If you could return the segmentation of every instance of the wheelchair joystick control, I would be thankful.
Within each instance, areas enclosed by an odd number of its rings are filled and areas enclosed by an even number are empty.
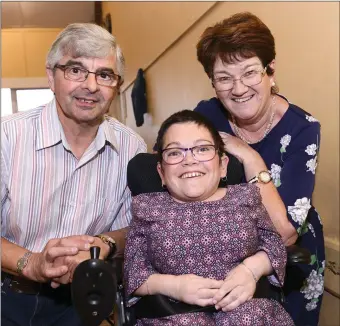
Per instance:
[[[99,259],[100,255],[100,247],[96,246],[92,246],[91,248],[90,246],[90,251],[91,259]]]
[[[96,246],[90,247],[90,259],[84,261],[78,265],[74,272],[71,288],[73,304],[78,314],[84,325],[89,326],[97,326],[112,313],[113,308],[115,304],[117,285],[116,271],[113,265],[99,258],[100,254],[100,247]]]

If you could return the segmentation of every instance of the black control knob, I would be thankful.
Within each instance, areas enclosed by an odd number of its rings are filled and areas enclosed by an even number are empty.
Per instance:
[[[99,259],[100,253],[100,247],[96,246],[92,246],[91,248],[90,246],[90,251],[91,259]]]

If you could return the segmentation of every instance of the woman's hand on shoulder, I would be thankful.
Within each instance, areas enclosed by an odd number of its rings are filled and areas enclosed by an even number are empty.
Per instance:
[[[203,306],[213,305],[213,298],[222,285],[224,281],[213,280],[215,279],[206,278],[191,274],[184,275],[176,276],[176,284],[174,288],[175,293],[171,296],[178,300],[189,304],[193,304]]]
[[[246,269],[248,268],[242,264],[240,264],[234,268],[230,271],[225,279],[223,284],[214,296],[213,301],[217,310],[228,311],[232,310],[236,308],[240,305],[252,298],[255,292],[256,288],[256,282],[250,270]]]
[[[261,159],[262,160],[259,154],[246,143],[242,140],[237,137],[234,136],[224,132],[219,132],[224,143],[224,147],[225,151],[226,151],[234,156],[242,163],[250,161],[257,159]]]

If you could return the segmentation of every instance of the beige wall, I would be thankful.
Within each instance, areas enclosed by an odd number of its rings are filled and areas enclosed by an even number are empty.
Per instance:
[[[17,29],[1,29],[1,36],[2,41],[1,48],[1,74],[2,78],[29,78],[46,77],[45,68],[46,55],[54,40],[61,30],[61,28],[19,28]]]
[[[189,27],[202,15],[210,8],[214,6],[216,2],[199,2],[195,3],[181,2],[146,2],[102,2],[103,17],[109,12],[112,18],[112,32],[117,38],[119,43],[122,47],[124,52],[127,64],[125,88],[135,78],[138,68],[146,68]]]
[[[131,102],[131,85],[123,93],[123,105],[126,110],[126,124],[137,131],[147,142],[151,151],[160,123],[171,114],[182,109],[193,109],[200,100],[215,96],[210,83],[196,59],[195,46],[200,35],[206,27],[234,13],[241,11],[250,11],[259,16],[270,28],[276,40],[277,50],[277,65],[276,76],[280,90],[289,100],[311,113],[321,122],[322,128],[321,148],[315,193],[314,202],[323,220],[327,247],[331,250],[339,252],[339,3],[333,2],[324,3],[318,2],[219,2],[210,8],[201,3],[182,3],[184,10],[176,11],[178,4],[164,3],[125,3],[104,4],[105,9],[110,11],[116,24],[113,29],[114,33],[123,44],[128,66],[134,73],[129,75],[129,81],[133,77],[137,67],[146,68],[146,74],[149,113],[143,126],[136,128]],[[194,24],[192,19],[198,5],[201,5]],[[125,19],[130,9],[134,21],[130,24],[131,19]],[[159,58],[150,65],[153,56]],[[163,18],[170,12],[170,19]],[[161,50],[165,51],[159,56]],[[209,10],[203,15],[204,10]]]

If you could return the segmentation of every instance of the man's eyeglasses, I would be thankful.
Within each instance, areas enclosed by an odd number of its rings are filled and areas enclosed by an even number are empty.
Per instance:
[[[165,149],[161,151],[162,158],[167,164],[171,165],[178,164],[182,162],[186,156],[188,151],[190,151],[195,159],[200,162],[204,162],[212,160],[215,156],[217,151],[216,147],[213,145],[201,145],[188,148],[171,148]]]
[[[58,68],[64,72],[64,78],[68,80],[79,82],[85,81],[90,73],[95,75],[96,81],[98,85],[104,86],[113,87],[117,86],[120,82],[121,76],[116,74],[112,72],[102,71],[96,72],[92,72],[86,69],[77,66],[67,65],[62,65],[56,64],[53,68]]]
[[[217,91],[225,91],[230,90],[234,87],[234,83],[238,80],[240,80],[246,87],[254,86],[261,83],[264,75],[265,75],[268,66],[267,65],[264,69],[260,70],[255,70],[255,69],[248,71],[241,76],[240,78],[233,78],[229,76],[214,77],[212,80],[213,85]]]

